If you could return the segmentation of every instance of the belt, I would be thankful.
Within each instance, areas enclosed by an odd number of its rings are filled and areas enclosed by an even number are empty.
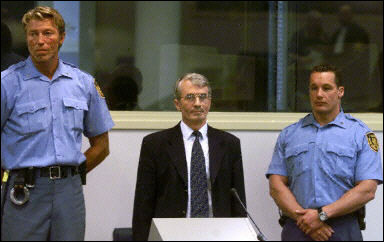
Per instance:
[[[78,166],[51,166],[49,167],[35,168],[35,169],[40,171],[40,177],[48,177],[51,179],[59,179],[68,177],[70,175],[74,176],[75,175],[79,174],[79,171]]]
[[[53,180],[58,179],[65,178],[71,175],[72,176],[79,174],[79,167],[77,166],[61,166],[57,165],[59,166],[39,167],[28,168],[13,170],[10,172],[20,172],[24,170],[29,172],[29,174],[34,174],[37,176],[44,177],[48,177]]]

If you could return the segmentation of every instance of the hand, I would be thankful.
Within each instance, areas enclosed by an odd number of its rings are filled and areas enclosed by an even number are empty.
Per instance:
[[[320,228],[322,224],[320,220],[318,215],[318,211],[314,209],[304,209],[302,210],[296,210],[295,213],[299,216],[297,220],[297,225],[305,234],[309,234],[314,231]]]
[[[332,228],[327,224],[322,222],[322,226],[318,229],[309,234],[309,235],[313,240],[318,241],[328,241],[330,237],[331,237],[334,232]]]

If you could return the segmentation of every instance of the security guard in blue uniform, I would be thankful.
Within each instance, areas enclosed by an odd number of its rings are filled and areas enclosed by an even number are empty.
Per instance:
[[[309,89],[312,113],[304,117],[300,121],[285,128],[281,133],[278,138],[270,165],[266,174],[270,184],[270,194],[283,214],[283,218],[287,218],[283,221],[282,240],[308,241],[313,240],[363,240],[356,213],[368,202],[374,198],[377,186],[383,179],[380,154],[377,140],[375,134],[361,121],[342,111],[341,104],[341,99],[344,94],[344,88],[340,82],[338,70],[334,67],[329,65],[321,65],[313,68],[310,77]]]
[[[37,7],[24,14],[23,21],[30,56],[27,60],[17,63],[1,73],[1,169],[9,171],[9,179],[2,179],[7,186],[2,193],[2,215],[1,236],[2,240],[84,240],[85,228],[85,207],[82,186],[85,182],[85,174],[102,162],[109,153],[108,132],[114,125],[105,102],[105,98],[93,77],[70,64],[64,62],[58,58],[58,52],[65,38],[65,24],[61,15],[51,7]],[[83,155],[81,148],[83,134],[90,140],[90,147]]]

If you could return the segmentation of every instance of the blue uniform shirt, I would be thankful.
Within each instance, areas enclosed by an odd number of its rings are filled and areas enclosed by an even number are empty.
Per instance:
[[[114,125],[104,99],[98,91],[93,77],[75,67],[60,60],[52,80],[41,74],[35,67],[30,57],[25,61],[19,62],[1,73],[1,163],[3,169],[14,169],[30,167],[42,167],[54,165],[79,165],[86,159],[81,150],[82,134],[90,138],[108,131]]]
[[[373,135],[371,131],[364,123],[348,114],[340,112],[336,119],[328,124],[321,127],[312,114],[307,115],[298,122],[287,127],[280,133],[274,151],[271,163],[266,175],[276,174],[288,177],[289,187],[299,204],[304,208],[316,208],[324,206],[334,202],[339,199],[342,195],[355,186],[357,182],[369,179],[376,179],[381,184],[383,179],[381,163],[380,153],[370,146],[368,141],[368,137]]]

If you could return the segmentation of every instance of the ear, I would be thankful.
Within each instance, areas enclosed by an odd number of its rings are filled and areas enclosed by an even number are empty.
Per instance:
[[[181,105],[180,100],[179,100],[175,98],[174,100],[174,104],[177,110],[180,111],[181,111]]]
[[[344,95],[344,87],[343,86],[339,86],[338,89],[338,96],[340,100]]]
[[[60,33],[59,36],[60,40],[59,41],[61,47],[63,43],[65,38],[66,34],[64,31],[61,35]]]

